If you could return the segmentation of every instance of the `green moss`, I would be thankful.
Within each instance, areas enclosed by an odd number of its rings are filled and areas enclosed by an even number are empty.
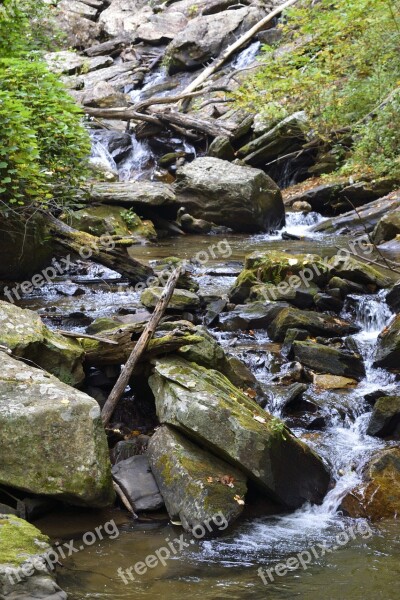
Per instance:
[[[23,520],[15,516],[9,517],[0,515],[0,564],[8,564],[18,566],[25,562],[28,557],[40,554],[47,549],[43,544],[49,544],[49,540],[47,536],[43,535],[37,528]]]

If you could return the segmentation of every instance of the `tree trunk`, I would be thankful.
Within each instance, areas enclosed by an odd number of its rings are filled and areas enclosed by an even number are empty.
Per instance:
[[[111,236],[104,236],[104,238],[100,238],[84,232],[79,231],[69,226],[53,216],[46,213],[43,217],[52,236],[54,241],[71,252],[78,255],[84,259],[90,259],[119,273],[134,283],[145,281],[154,274],[153,270],[149,267],[131,258],[126,249],[126,242],[118,248],[118,242],[113,242]]]

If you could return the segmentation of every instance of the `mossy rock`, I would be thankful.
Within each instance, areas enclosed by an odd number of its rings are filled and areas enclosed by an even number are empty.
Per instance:
[[[264,411],[220,373],[172,356],[155,361],[154,373],[148,380],[155,396],[157,413],[160,422],[174,426],[212,452],[235,466],[252,478],[270,499],[286,507],[297,508],[307,501],[320,501],[326,492],[330,477],[320,458],[305,444],[298,440],[282,422]]]
[[[156,431],[149,443],[148,454],[150,465],[165,502],[171,521],[179,520],[186,531],[192,531],[206,523],[211,523],[211,532],[207,527],[205,531],[207,536],[218,531],[217,525],[211,521],[218,513],[225,521],[223,529],[238,518],[243,510],[245,495],[247,491],[246,476],[236,468],[196,445],[169,426],[163,426]]]
[[[301,310],[290,307],[291,308],[285,308],[278,313],[276,317],[267,327],[268,335],[275,341],[283,342],[286,334],[289,329],[301,329],[307,331],[313,335],[325,337],[332,337],[341,336],[357,333],[360,328],[356,325],[342,319],[312,311]]]
[[[0,484],[29,492],[53,497],[77,505],[100,507],[109,505],[114,499],[107,442],[97,402],[87,395],[65,384],[42,370],[29,366],[2,352],[2,370],[0,376],[0,447],[6,449],[0,462]]]
[[[389,437],[396,439],[400,439],[400,396],[393,396],[389,397],[383,397],[378,399],[373,408],[372,414],[368,425],[367,434],[384,438]]]
[[[84,381],[83,362],[83,350],[79,343],[56,333],[47,328],[36,313],[27,309],[22,309],[12,304],[0,300],[0,344],[6,346],[11,349],[14,356],[24,358],[41,367],[65,383],[74,386],[78,386]]]
[[[310,341],[293,341],[293,351],[295,360],[307,367],[320,373],[328,373],[334,375],[351,378],[360,381],[365,377],[365,368],[361,355]]]
[[[384,368],[396,373],[400,373],[400,315],[397,315],[390,325],[382,331],[379,337],[375,359],[374,366]]]
[[[194,293],[187,290],[175,288],[167,309],[179,311],[184,311],[199,308],[200,304],[200,298]],[[164,290],[164,287],[149,287],[144,290],[140,299],[142,304],[148,309],[155,308]]]
[[[15,516],[0,515],[0,565],[8,565],[19,566],[25,562],[30,557],[45,553],[50,550],[49,538],[41,533],[35,526]]]
[[[331,268],[331,274],[356,283],[371,286],[371,291],[375,291],[378,288],[387,288],[393,284],[392,278],[386,276],[379,270],[372,266],[351,257],[334,257],[330,259],[329,264]]]
[[[157,239],[157,235],[153,225],[150,221],[142,221],[138,215],[131,210],[117,206],[100,205],[98,206],[92,206],[64,215],[63,220],[73,227],[79,230],[99,237],[103,235],[117,236],[125,238],[132,237],[140,243],[144,240],[153,240]]]

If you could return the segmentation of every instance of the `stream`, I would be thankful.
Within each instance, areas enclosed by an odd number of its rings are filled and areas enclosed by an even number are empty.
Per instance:
[[[391,314],[385,302],[383,293],[373,296],[349,297],[342,316],[354,318],[362,329],[354,338],[366,364],[366,378],[354,389],[335,391],[308,391],[309,398],[321,407],[327,423],[322,432],[311,431],[289,424],[297,435],[307,441],[329,464],[337,482],[320,506],[305,506],[291,514],[269,517],[245,514],[239,523],[216,539],[194,541],[167,561],[126,583],[117,574],[117,568],[127,569],[179,535],[181,530],[169,523],[164,514],[143,517],[134,522],[124,510],[98,511],[71,510],[49,515],[38,520],[35,524],[55,541],[80,540],[84,533],[112,518],[118,525],[119,537],[101,539],[65,560],[58,571],[60,585],[73,600],[94,599],[168,598],[172,600],[185,597],[212,599],[270,598],[279,600],[294,598],[311,600],[348,598],[352,600],[394,599],[399,597],[400,524],[396,520],[370,525],[365,520],[345,517],[338,510],[342,499],[360,480],[361,469],[373,451],[391,444],[365,434],[370,408],[363,399],[366,394],[378,390],[396,392],[394,376],[372,366],[377,335],[390,320]],[[220,295],[226,292],[240,269],[245,255],[254,250],[278,249],[294,253],[301,251],[332,255],[339,239],[324,235],[307,237],[308,227],[321,218],[313,213],[304,217],[289,213],[285,230],[273,235],[186,236],[178,240],[169,238],[152,245],[135,247],[135,256],[146,263],[172,255],[189,259],[213,243],[223,240],[231,250],[230,258],[217,258],[193,267],[202,292]],[[80,311],[91,318],[115,314],[115,308],[140,308],[139,295],[116,284],[117,274],[93,265],[84,275],[70,278],[83,290],[79,298],[58,295],[57,290],[63,281],[56,281],[43,288],[39,295],[26,297],[22,306],[38,310],[52,327],[60,323],[74,330],[82,327],[78,318],[68,317]],[[246,362],[262,385],[268,385],[280,369],[276,347],[262,330],[251,336],[243,332],[227,333],[210,330],[226,349]],[[260,567],[267,569],[318,546],[333,548],[313,556],[309,564],[263,582],[258,573]],[[265,409],[287,421],[279,402],[273,401]],[[283,232],[304,236],[301,240],[282,240]],[[341,534],[348,538],[350,530],[354,534],[345,542],[338,543]],[[347,238],[341,237],[339,243],[345,246]]]

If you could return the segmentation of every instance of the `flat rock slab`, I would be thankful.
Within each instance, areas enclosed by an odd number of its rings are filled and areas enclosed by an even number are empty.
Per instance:
[[[195,293],[182,289],[175,289],[168,305],[168,309],[177,310],[186,310],[195,309],[200,306],[200,298]],[[163,287],[149,287],[144,290],[140,299],[142,304],[147,308],[154,308],[160,299],[164,289]]]
[[[204,527],[207,536],[219,530],[223,530],[240,516],[245,503],[244,498],[247,491],[246,481],[247,477],[236,468],[199,447],[169,426],[163,426],[157,430],[151,439],[148,450],[151,467],[161,490],[171,521],[179,520],[186,531],[201,533],[200,527]]]
[[[245,473],[249,476],[264,490],[271,500],[290,508],[297,508],[307,501],[320,502],[326,492],[330,477],[320,458],[305,444],[298,440],[284,424],[261,409],[256,402],[246,396],[218,371],[207,369],[181,359],[171,357],[155,361],[154,373],[148,380],[155,396],[157,414],[161,423],[172,425]]]
[[[107,441],[100,415],[100,408],[96,401],[84,393],[76,390],[43,371],[20,362],[4,353],[0,353],[1,364],[0,383],[0,446],[3,450],[0,465],[0,484],[66,501],[72,504],[101,507],[111,504],[114,498]]]
[[[329,337],[343,336],[359,332],[359,327],[339,318],[312,311],[307,311],[291,308],[285,308],[280,311],[276,317],[267,328],[269,336],[275,341],[283,341],[288,330],[291,329],[299,329],[307,331],[311,334],[318,336]]]
[[[148,457],[145,455],[137,455],[121,461],[116,464],[112,469],[112,474],[113,478],[122,489],[130,502],[135,512],[159,510],[164,504],[163,497],[161,496],[159,488],[150,468]]]
[[[118,182],[114,183],[97,183],[91,188],[90,193],[92,201],[99,202],[106,204],[114,204],[124,206],[151,207],[155,207],[175,205],[178,206],[175,194],[170,186],[166,184],[155,182],[137,181],[139,182],[132,181],[122,183]]]
[[[294,358],[306,367],[321,373],[326,373],[352,379],[359,381],[365,377],[365,369],[362,357],[358,354],[317,343],[308,341],[293,341],[293,348]]]

